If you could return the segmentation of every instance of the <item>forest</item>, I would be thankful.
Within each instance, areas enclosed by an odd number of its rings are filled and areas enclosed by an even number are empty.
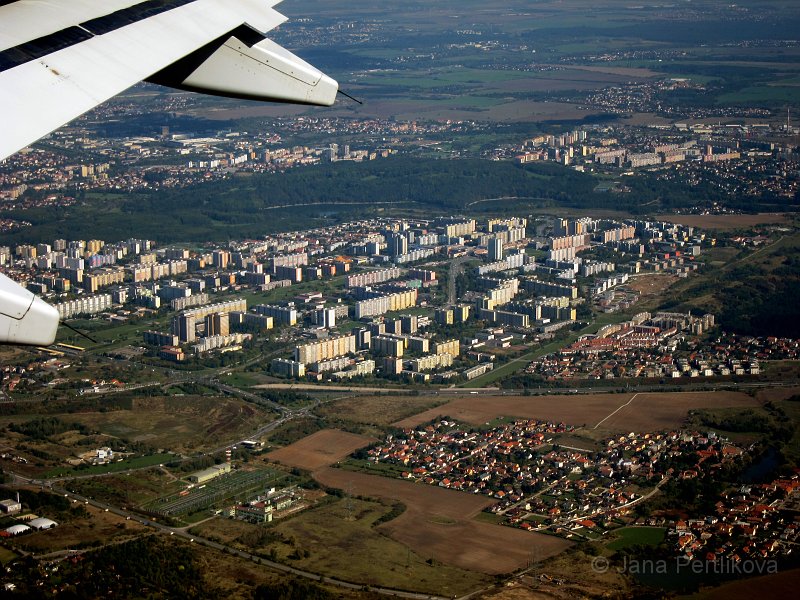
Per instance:
[[[397,156],[363,163],[340,162],[270,174],[242,174],[220,181],[179,189],[166,189],[145,193],[85,193],[74,207],[53,210],[48,208],[9,212],[9,216],[33,222],[33,226],[8,234],[8,243],[36,242],[53,238],[97,237],[112,240],[133,236],[168,242],[239,239],[283,231],[328,226],[335,223],[384,215],[426,218],[444,214],[465,213],[520,214],[548,207],[612,209],[638,214],[721,200],[718,187],[661,181],[646,174],[626,180],[623,192],[597,191],[598,177],[551,163],[517,165],[509,161],[489,161],[477,159],[423,160],[408,156]],[[748,198],[747,209],[758,211],[760,204]]]

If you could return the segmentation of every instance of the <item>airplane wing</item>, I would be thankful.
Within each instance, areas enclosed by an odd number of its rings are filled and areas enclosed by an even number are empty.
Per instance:
[[[338,89],[337,82],[264,36],[287,19],[273,8],[281,0],[0,0],[0,157],[0,161],[140,81],[146,80],[172,87],[233,97],[328,106],[333,105]],[[47,344],[54,340],[55,326],[48,341],[38,334],[28,342],[20,325],[42,301],[31,301],[28,292],[6,277],[0,277],[0,342]],[[36,322],[52,322],[53,314],[36,316]]]

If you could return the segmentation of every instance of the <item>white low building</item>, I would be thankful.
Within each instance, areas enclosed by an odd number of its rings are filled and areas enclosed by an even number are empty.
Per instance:
[[[40,530],[44,530],[53,528],[57,526],[57,523],[50,519],[41,517],[32,520],[29,522],[29,526],[34,529]]]

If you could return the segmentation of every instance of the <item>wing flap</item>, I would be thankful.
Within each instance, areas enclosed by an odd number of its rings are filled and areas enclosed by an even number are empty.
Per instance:
[[[17,344],[48,345],[52,344],[55,338],[59,321],[59,315],[56,309],[52,307],[4,275],[0,274],[0,342]]]
[[[232,97],[329,106],[334,103],[338,89],[337,82],[271,40],[263,38],[253,44],[246,43],[240,39],[252,37],[246,32],[226,37],[221,43],[215,42],[212,47],[199,50],[152,77],[149,81],[178,88]]]

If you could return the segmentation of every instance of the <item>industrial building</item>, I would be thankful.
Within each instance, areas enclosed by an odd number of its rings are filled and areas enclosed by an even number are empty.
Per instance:
[[[188,476],[188,480],[193,483],[202,484],[231,471],[231,465],[228,461],[191,474]]]

